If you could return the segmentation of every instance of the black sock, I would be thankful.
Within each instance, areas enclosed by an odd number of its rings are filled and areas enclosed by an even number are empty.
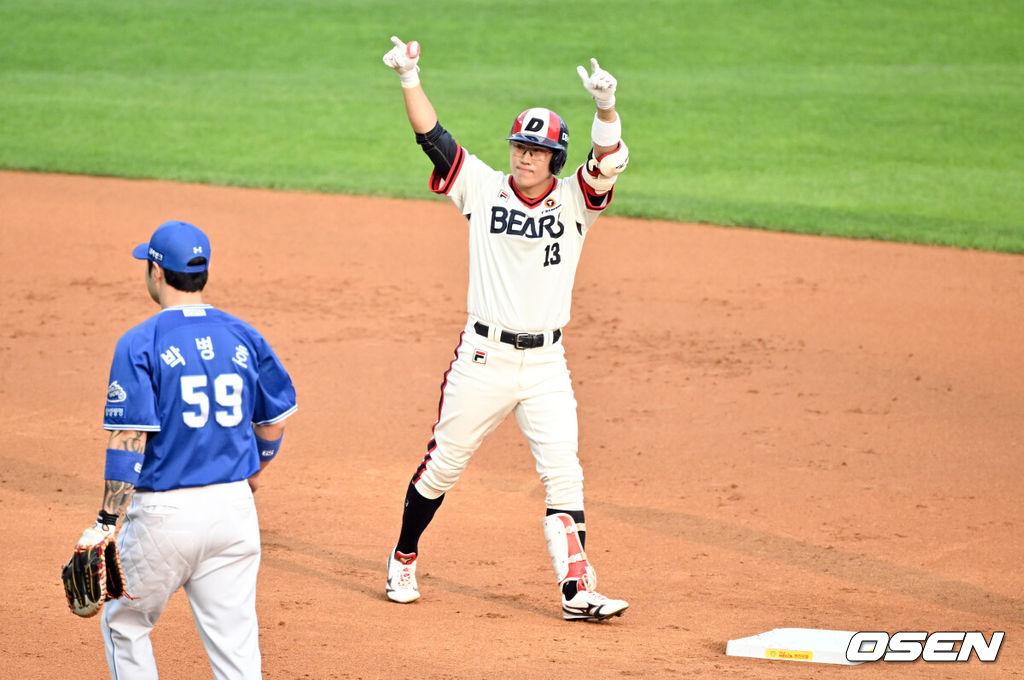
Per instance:
[[[406,493],[401,530],[396,550],[403,553],[409,554],[418,552],[418,540],[431,521],[436,511],[443,501],[444,495],[432,500],[424,497],[416,489],[414,485],[410,483]]]
[[[581,527],[585,527],[584,511],[564,510],[548,508],[546,512],[546,516],[562,513],[570,515],[576,524]],[[581,546],[585,549],[586,535],[586,530],[579,530],[578,534]]]

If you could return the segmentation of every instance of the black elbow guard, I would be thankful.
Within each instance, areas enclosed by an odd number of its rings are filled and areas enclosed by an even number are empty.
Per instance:
[[[447,176],[454,162],[459,147],[449,132],[442,127],[438,121],[428,133],[416,133],[416,140],[423,150],[425,154],[429,157],[438,173],[442,176]]]

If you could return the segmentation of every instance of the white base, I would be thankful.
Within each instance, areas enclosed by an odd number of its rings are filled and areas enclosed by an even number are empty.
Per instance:
[[[861,662],[851,662],[846,659],[846,653],[849,643],[855,632],[830,630],[797,628],[778,628],[767,632],[744,638],[727,641],[726,655],[733,656],[847,665],[855,665]]]

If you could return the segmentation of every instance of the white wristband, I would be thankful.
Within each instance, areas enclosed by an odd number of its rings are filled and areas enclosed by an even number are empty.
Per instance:
[[[615,122],[606,122],[601,120],[595,112],[594,120],[592,126],[592,141],[596,146],[607,147],[615,146],[621,140],[621,119],[617,114]]]

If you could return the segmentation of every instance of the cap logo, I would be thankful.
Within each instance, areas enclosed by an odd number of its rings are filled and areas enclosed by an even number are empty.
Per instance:
[[[204,252],[202,246],[194,246],[192,250],[194,255],[200,255]]]
[[[151,258],[156,261],[162,261],[164,256],[153,248],[151,246],[148,251]]]

